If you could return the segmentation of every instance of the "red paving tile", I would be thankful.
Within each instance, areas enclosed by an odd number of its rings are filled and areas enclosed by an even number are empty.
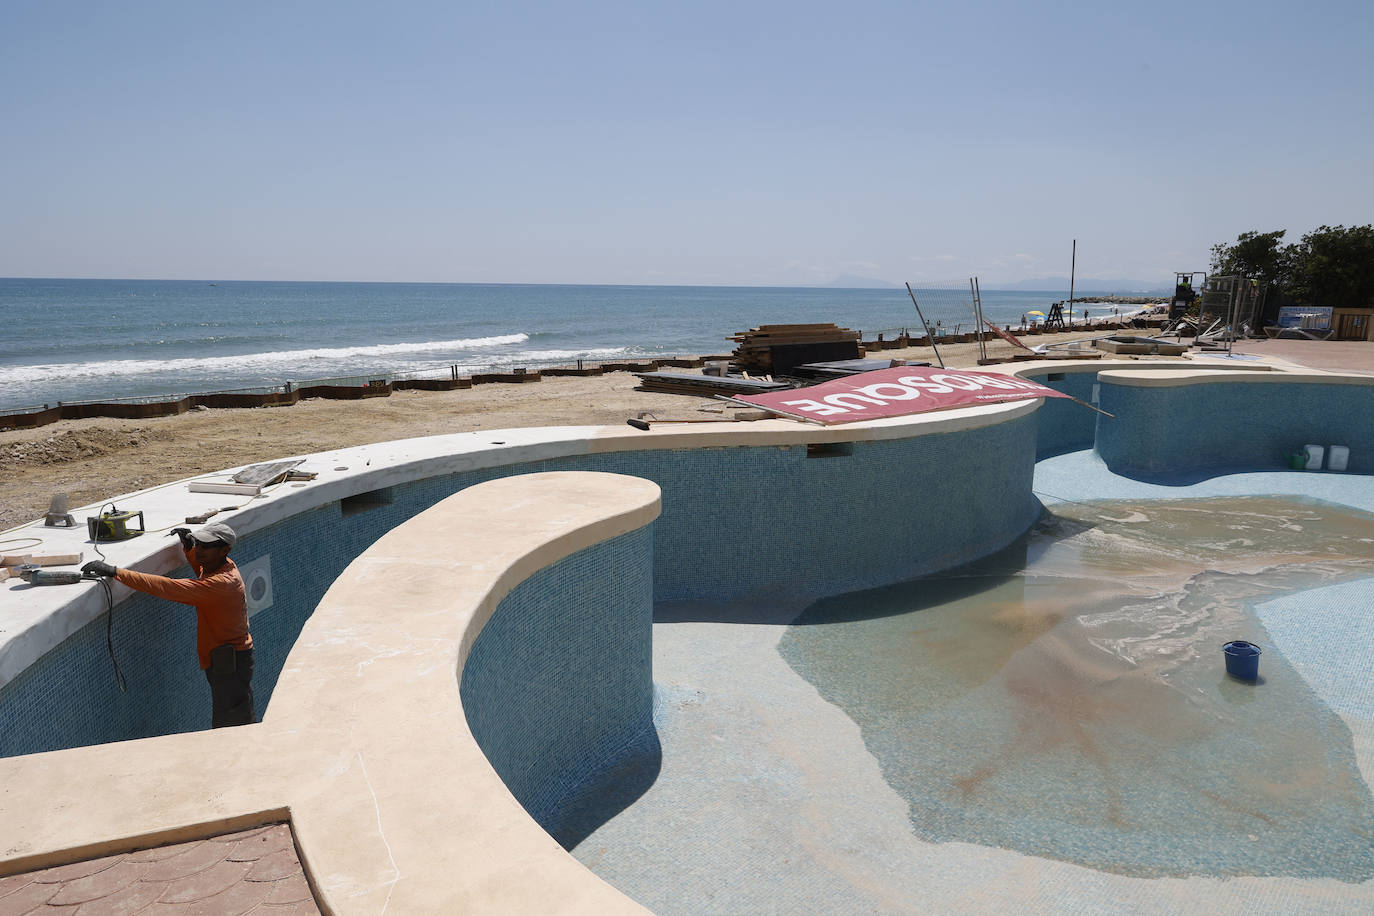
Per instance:
[[[262,832],[255,836],[235,843],[231,848],[227,858],[231,861],[249,862],[255,861],[273,853],[290,849],[294,860],[293,842],[289,829],[284,825],[279,825],[274,829]]]
[[[76,909],[76,916],[133,916],[141,913],[158,898],[164,889],[163,884],[155,883],[136,882],[106,897],[90,901]]]
[[[19,916],[43,905],[60,890],[60,885],[32,882],[0,898],[0,913],[4,916]]]
[[[303,874],[299,871],[294,875],[271,883],[271,890],[266,900],[267,904],[294,904],[304,902],[313,902],[313,895]]]
[[[289,828],[284,823],[274,825],[267,825],[249,830],[208,838],[207,842],[216,842],[234,844],[260,835],[267,832],[282,830],[289,832]]]
[[[79,904],[109,896],[124,889],[140,879],[149,871],[152,865],[148,863],[131,863],[122,857],[114,857],[118,860],[110,867],[87,877],[64,882],[58,894],[52,898],[51,903],[64,905]]]
[[[178,855],[149,865],[149,870],[145,878],[150,881],[171,881],[188,877],[217,865],[224,860],[230,848],[223,844],[208,842],[201,842],[190,845]]]
[[[294,849],[289,850],[279,850],[252,863],[247,875],[247,880],[251,882],[271,883],[288,877],[299,872],[301,868]]]
[[[193,902],[188,912],[195,914],[206,914],[206,916],[242,916],[258,907],[268,896],[270,885],[245,881],[236,883],[216,894]]]
[[[149,848],[128,853],[127,860],[135,862],[155,862],[170,858],[181,854],[200,842],[205,841],[195,841],[188,843],[181,843]]]
[[[313,899],[295,904],[281,905],[264,904],[251,912],[248,916],[320,916],[321,912]]]
[[[168,882],[160,901],[171,903],[192,902],[205,899],[221,892],[244,879],[252,866],[248,863],[236,863],[221,861],[211,867]]]
[[[278,824],[201,840],[84,861],[0,879],[0,916],[194,916],[232,916],[251,913],[257,916],[293,916],[319,913],[295,850],[289,825]]]
[[[31,872],[0,878],[0,899],[8,894],[34,882],[34,876]]]
[[[39,883],[57,884],[84,878],[113,866],[120,857],[116,856],[78,862],[41,871],[34,874],[34,880]]]

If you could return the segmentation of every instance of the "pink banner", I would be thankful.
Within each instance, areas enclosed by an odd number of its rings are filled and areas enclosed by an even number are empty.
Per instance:
[[[799,389],[753,395],[734,396],[734,400],[748,403],[780,415],[816,421],[827,425],[1009,401],[1048,397],[1073,398],[1049,387],[1017,377],[971,370],[943,369],[924,367],[897,367],[863,373]]]

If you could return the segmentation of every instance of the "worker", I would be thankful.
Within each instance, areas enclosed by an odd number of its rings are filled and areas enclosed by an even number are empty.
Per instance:
[[[97,577],[110,577],[134,590],[197,608],[197,653],[211,690],[213,728],[250,724],[255,721],[251,682],[253,670],[253,642],[249,631],[244,581],[235,563],[227,556],[236,543],[236,533],[225,523],[212,523],[192,533],[188,528],[174,528],[195,578],[179,579],[120,569],[102,561],[93,561],[82,567],[82,573]]]

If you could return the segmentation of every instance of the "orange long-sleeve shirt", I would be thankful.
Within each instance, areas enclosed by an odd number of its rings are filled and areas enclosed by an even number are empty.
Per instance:
[[[186,550],[185,555],[197,578],[177,579],[138,572],[122,568],[118,569],[115,578],[130,588],[165,599],[194,606],[197,612],[197,649],[201,669],[209,669],[211,650],[226,643],[232,644],[237,650],[251,649],[253,644],[248,626],[245,585],[236,564],[229,558],[213,575],[205,576],[195,562],[192,551]]]

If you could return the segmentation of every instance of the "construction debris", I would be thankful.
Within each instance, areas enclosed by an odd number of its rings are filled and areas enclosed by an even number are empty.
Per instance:
[[[1094,345],[1097,349],[1116,354],[1137,354],[1175,356],[1181,355],[1190,349],[1189,345],[1155,338],[1124,336],[1114,336],[1095,340]]]
[[[247,467],[232,476],[231,480],[236,483],[263,486],[283,481],[292,470],[303,463],[305,459],[290,459],[288,460],[258,464]]]
[[[788,383],[761,379],[750,379],[727,376],[714,376],[659,372],[634,373],[641,380],[637,390],[709,397],[718,395],[743,393],[754,394],[793,387]]]
[[[927,367],[932,365],[928,362],[872,358],[856,359],[802,364],[793,368],[792,374],[800,377],[823,379],[835,378],[872,371],[903,366]]]

